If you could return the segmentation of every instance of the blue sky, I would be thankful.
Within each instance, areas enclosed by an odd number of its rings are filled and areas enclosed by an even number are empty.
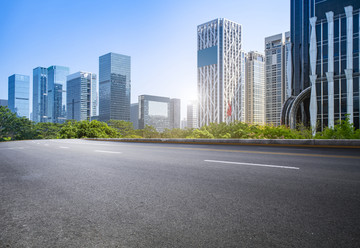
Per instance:
[[[290,0],[279,0],[275,1],[261,0],[198,1],[184,0],[179,1],[103,0],[96,1],[72,0],[13,0],[0,2],[0,99],[7,99],[8,76],[15,73],[28,75],[32,78],[32,69],[38,66],[62,65],[70,67],[70,74],[81,70],[98,73],[98,57],[111,51],[131,56],[132,62],[132,102],[137,102],[138,95],[149,94],[182,99],[182,114],[186,114],[186,101],[196,97],[196,29],[198,25],[217,18],[226,18],[241,24],[243,28],[243,47],[245,51],[255,50],[264,52],[264,37],[289,31],[290,23]]]

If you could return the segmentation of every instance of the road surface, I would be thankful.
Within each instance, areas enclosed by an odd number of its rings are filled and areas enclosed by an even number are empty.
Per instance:
[[[128,143],[76,140],[36,140],[0,143],[0,247],[360,247],[360,149],[308,148],[249,146],[195,145]]]

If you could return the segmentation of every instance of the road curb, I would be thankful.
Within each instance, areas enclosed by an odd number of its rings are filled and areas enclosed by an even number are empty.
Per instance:
[[[306,147],[313,147],[336,148],[360,148],[360,140],[350,140],[340,139],[336,140],[310,139],[178,139],[146,138],[142,139],[134,138],[136,139],[124,138],[83,138],[86,140],[108,141],[119,142],[149,143],[161,143],[184,144],[200,144],[223,145],[231,145],[272,146],[283,146]]]

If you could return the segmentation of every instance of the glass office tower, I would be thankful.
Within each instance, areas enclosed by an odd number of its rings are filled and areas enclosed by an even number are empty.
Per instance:
[[[266,94],[265,113],[265,123],[270,124],[277,126],[281,124],[281,116],[282,106],[285,100],[291,96],[291,65],[291,55],[290,32],[286,32],[285,34],[279,34],[271,36],[265,38],[265,90]]]
[[[48,121],[55,123],[64,123],[66,119],[66,81],[69,74],[69,68],[61,66],[52,66],[47,69],[48,73]]]
[[[29,95],[30,81],[30,77],[26,75],[14,74],[8,78],[8,106],[11,111],[17,114],[18,115],[16,116],[29,118]]]
[[[326,127],[333,127],[337,120],[344,120],[347,114],[356,129],[360,128],[359,117],[359,70],[360,58],[359,54],[360,46],[359,40],[360,28],[360,1],[341,1],[341,5],[338,1],[329,1],[321,3],[317,3],[315,9],[316,9],[315,16],[310,19],[310,26],[311,30],[310,37],[310,71],[311,92],[310,103],[310,116],[311,126],[315,129],[321,131]]]
[[[67,86],[66,90],[67,98],[66,96],[67,106],[67,119],[78,120],[76,121],[88,120],[90,121],[91,117],[96,115],[97,96],[96,87],[96,75],[89,72],[78,72],[67,76]]]
[[[130,116],[131,120],[130,120],[133,124],[134,129],[138,129],[139,127],[138,120],[139,122],[139,105],[138,103],[135,103],[131,104],[131,112]]]
[[[328,0],[324,1],[312,0],[308,1],[302,0],[291,0],[291,32],[292,54],[292,68],[293,66],[291,97],[285,101],[282,111],[282,122],[294,129],[299,122],[312,127],[313,135],[318,130],[322,130],[326,127],[333,127],[336,121],[344,119],[347,114],[356,128],[360,128],[359,117],[359,29],[359,17],[360,1],[348,0]]]
[[[38,122],[47,122],[47,113],[48,103],[47,98],[48,94],[47,73],[47,68],[42,67],[38,67],[34,69],[33,70],[33,110],[32,114],[33,118],[33,121]]]
[[[113,53],[109,53],[99,57],[99,121],[120,120],[130,121],[130,106],[131,84],[131,57],[129,56]]]
[[[246,112],[246,123],[265,124],[265,78],[264,74],[265,66],[265,59],[263,54],[258,52],[251,51],[247,54],[246,59]]]
[[[187,103],[187,122],[186,126],[189,128],[198,128],[198,119],[197,114],[198,116],[197,105],[197,101],[191,101]]]
[[[8,100],[4,99],[0,99],[0,106],[8,106]]]
[[[217,123],[224,122],[229,123],[236,120],[245,121],[245,55],[242,50],[242,29],[241,25],[226,19],[220,18],[197,26],[197,69],[198,79],[197,83],[198,95],[198,117],[199,127],[213,123]]]
[[[170,105],[170,98],[166,97],[155,96],[149,95],[140,95],[139,98],[139,128],[144,129],[146,125],[153,126],[157,131],[161,132],[166,129],[170,129],[170,118],[171,114]]]
[[[181,100],[179,99],[174,98],[170,100],[170,114],[171,112],[170,119],[170,128],[180,128],[180,124],[181,106]]]

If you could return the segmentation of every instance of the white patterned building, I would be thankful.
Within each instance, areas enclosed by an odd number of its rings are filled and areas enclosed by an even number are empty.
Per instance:
[[[198,119],[199,127],[213,123],[219,123],[224,122],[229,123],[236,120],[245,121],[245,54],[242,50],[242,27],[241,25],[223,18],[219,18],[206,23],[202,24],[197,27],[197,42],[198,82],[197,86],[198,90]]]

